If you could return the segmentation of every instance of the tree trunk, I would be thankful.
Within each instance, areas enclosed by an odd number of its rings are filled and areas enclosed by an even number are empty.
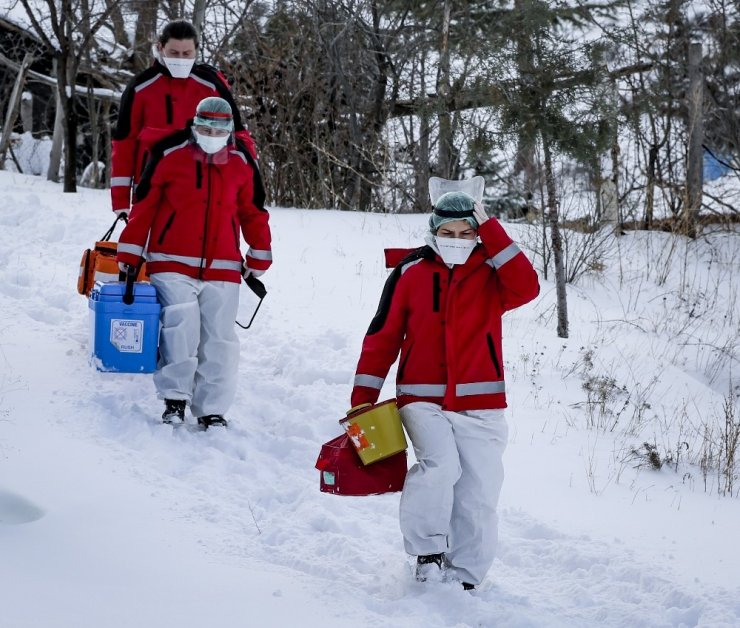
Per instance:
[[[109,99],[105,99],[103,102],[102,121],[103,131],[104,163],[106,164],[104,174],[104,188],[110,188],[110,175],[111,153],[111,138],[110,107],[111,103]]]
[[[431,211],[431,203],[428,190],[428,182],[430,174],[430,115],[428,110],[422,109],[418,112],[419,130],[415,163],[415,205],[417,210],[425,213]],[[425,54],[422,50],[419,54],[419,69],[420,95],[423,99],[426,92],[426,59]],[[414,125],[413,118],[411,124]]]
[[[47,173],[47,180],[57,183],[59,182],[59,173],[64,142],[64,114],[61,101],[61,95],[57,85],[55,92],[55,117],[52,144],[50,155],[49,165]],[[55,76],[57,73],[58,61],[54,58],[53,65],[53,69]]]
[[[440,48],[439,74],[437,91],[440,96],[439,131],[439,155],[437,171],[442,178],[452,178],[452,133],[451,116],[448,105],[448,101],[450,94],[450,63],[449,34],[451,6],[450,0],[445,0],[443,12],[442,35]]]
[[[622,219],[619,200],[619,185],[620,157],[621,151],[619,143],[619,126],[618,122],[619,100],[619,94],[616,81],[612,80],[611,84],[612,92],[612,96],[611,119],[610,123],[612,132],[611,151],[611,166],[612,172],[610,182],[614,197],[614,210],[616,218],[615,230],[614,231],[615,235],[622,235],[622,229],[621,227]]]
[[[652,230],[654,211],[654,206],[655,176],[658,153],[658,145],[652,144],[649,151],[647,172],[646,191],[646,201],[644,222],[643,226],[645,230]]]
[[[23,132],[26,133],[33,133],[33,106],[34,98],[32,92],[24,92],[21,99],[21,116]]]
[[[623,222],[619,196],[619,161],[620,150],[618,142],[616,140],[612,145],[611,155],[612,159],[612,175],[609,181],[610,185],[610,189],[613,195],[613,211],[615,219],[614,231],[614,235],[622,235],[622,222]]]
[[[92,90],[92,83],[88,79],[88,104],[89,120],[91,132],[91,137],[90,139],[92,148],[91,161],[92,174],[90,180],[90,186],[94,188],[99,188],[102,175],[99,168],[100,158],[100,127],[99,123],[100,117],[97,104],[94,98]]]
[[[205,21],[206,0],[195,0],[193,6],[192,23],[196,28],[202,39],[203,29]]]
[[[157,2],[147,1],[138,2],[139,6],[137,14],[134,43],[134,53],[133,58],[134,72],[139,73],[151,65],[152,53],[152,45],[154,42],[156,34]]]
[[[687,95],[688,99],[688,134],[689,138],[687,172],[687,201],[685,215],[685,227],[689,235],[695,237],[698,221],[698,216],[701,206],[703,190],[703,151],[702,147],[703,139],[703,78],[701,65],[702,61],[702,44],[698,42],[691,42],[689,49],[689,90]]]
[[[360,182],[359,209],[363,211],[370,211],[372,202],[372,190],[377,179],[377,174],[380,169],[374,161],[377,157],[376,146],[380,143],[379,139],[387,118],[386,97],[388,82],[388,74],[389,62],[381,30],[381,22],[376,0],[370,3],[373,20],[372,39],[374,46],[374,58],[377,69],[377,77],[375,81],[373,92],[372,109],[368,115],[370,132],[366,135],[370,138],[366,145],[362,162],[362,177]]]
[[[74,97],[63,99],[63,109],[65,110],[65,117],[64,126],[65,130],[64,155],[65,159],[64,166],[64,176],[63,191],[66,193],[73,193],[77,192],[77,175],[76,171],[77,151],[77,127],[76,98]],[[66,99],[66,106],[64,103]]]
[[[90,131],[91,152],[90,175],[88,181],[82,184],[95,188],[99,187],[101,175],[99,168],[99,142],[100,136],[98,124],[99,114],[93,91],[92,79],[88,75],[87,84],[87,106]],[[92,26],[90,22],[91,14],[89,0],[80,0],[83,14],[77,28],[82,32],[85,37],[84,41],[91,41],[91,32]],[[90,44],[78,53],[84,55],[85,62],[88,67],[93,67]],[[77,83],[76,76],[72,75],[70,79],[70,84],[74,89]]]
[[[615,184],[612,179],[607,179],[601,183],[600,198],[602,211],[601,222],[611,228],[612,232],[616,235],[621,232],[618,223],[618,198]]]
[[[112,30],[115,42],[126,49],[130,47],[130,42],[120,7],[121,1],[119,0],[104,0],[109,13]]]
[[[10,141],[15,121],[19,112],[19,107],[22,96],[26,74],[33,60],[32,55],[27,52],[24,57],[22,64],[14,85],[11,96],[8,102],[8,106],[0,140],[0,168],[4,167],[4,163],[7,151],[10,145]]]
[[[559,338],[568,338],[568,318],[566,285],[562,238],[559,228],[559,216],[557,198],[553,173],[550,147],[548,139],[544,135],[542,138],[545,163],[545,175],[547,192],[548,220],[551,231],[552,254],[555,267],[555,272],[557,307],[557,333]]]
[[[422,112],[419,117],[419,131],[418,154],[416,183],[417,191],[417,195],[415,200],[419,211],[426,213],[432,210],[428,187],[428,183],[430,175],[430,147],[429,138],[431,131],[430,127],[429,114],[426,112]]]
[[[535,120],[530,120],[522,125],[518,132],[517,147],[513,171],[515,177],[521,175],[522,179],[524,200],[526,204],[526,214],[534,217],[534,200],[537,187],[536,146],[537,129]],[[524,81],[532,80],[534,61],[533,43],[524,30],[514,34],[516,46],[516,59],[518,74]],[[523,0],[515,0],[515,10],[521,14],[525,11]]]
[[[76,141],[77,131],[76,96],[74,88],[74,82],[70,80],[70,76],[75,74],[69,66],[71,62],[68,48],[63,45],[58,56],[57,73],[57,90],[63,116],[62,122],[64,139],[64,163],[63,192],[68,193],[76,193]]]

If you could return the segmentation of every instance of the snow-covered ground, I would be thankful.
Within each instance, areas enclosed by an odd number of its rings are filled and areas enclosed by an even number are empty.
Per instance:
[[[420,244],[427,218],[272,208],[275,265],[264,278],[269,293],[251,330],[243,332],[239,390],[228,431],[193,433],[157,424],[161,408],[149,375],[99,373],[88,364],[88,303],[75,289],[81,252],[104,233],[112,221],[107,191],[83,190],[73,196],[39,178],[0,171],[0,626],[6,628],[277,626],[467,627],[740,626],[740,505],[737,476],[733,496],[718,496],[723,481],[715,471],[701,471],[703,425],[721,427],[724,401],[737,402],[740,238],[721,235],[674,247],[666,234],[627,234],[601,259],[602,270],[569,288],[571,338],[556,338],[553,283],[543,280],[540,298],[506,317],[505,332],[511,441],[504,458],[507,475],[500,504],[500,553],[485,583],[471,595],[454,585],[415,583],[396,523],[399,494],[368,497],[341,497],[320,493],[315,461],[322,443],[339,434],[362,337],[373,314],[386,276],[382,248]],[[646,442],[653,444],[662,460],[680,460],[655,471],[633,452]],[[530,240],[523,225],[506,225],[516,240]],[[242,319],[254,305],[245,287]],[[381,398],[392,397],[392,374]]]

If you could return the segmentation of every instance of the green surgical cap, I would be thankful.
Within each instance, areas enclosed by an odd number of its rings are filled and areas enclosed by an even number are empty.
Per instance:
[[[477,230],[479,226],[477,221],[473,215],[475,200],[469,195],[463,192],[455,191],[446,193],[439,197],[429,221],[429,226],[432,233],[436,233],[440,226],[446,223],[462,220],[467,221],[473,229]]]
[[[196,113],[194,119],[194,125],[202,125],[220,129],[226,129],[230,131],[234,130],[233,119],[233,114],[230,104],[225,100],[219,97],[208,97],[200,101],[196,109]]]

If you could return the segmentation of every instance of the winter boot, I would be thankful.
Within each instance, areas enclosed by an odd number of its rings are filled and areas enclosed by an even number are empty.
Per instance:
[[[477,589],[476,588],[474,584],[466,582],[462,582],[462,586],[464,590],[468,591]]]
[[[430,581],[439,582],[444,581],[446,568],[445,558],[443,553],[439,553],[421,556],[417,556],[417,562],[415,576],[416,580],[420,582]]]
[[[204,429],[207,429],[212,426],[220,426],[227,427],[228,423],[225,418],[221,415],[206,415],[208,416],[198,417],[197,421],[199,426],[200,426]]]
[[[165,410],[161,417],[164,424],[180,423],[184,422],[184,416],[186,405],[186,400],[181,400],[165,399]]]

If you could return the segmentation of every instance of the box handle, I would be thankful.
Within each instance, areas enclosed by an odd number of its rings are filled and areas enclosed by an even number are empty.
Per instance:
[[[137,273],[137,268],[129,265],[126,272],[126,282],[125,289],[123,297],[123,303],[127,305],[131,305],[134,301],[134,283],[136,279]]]

